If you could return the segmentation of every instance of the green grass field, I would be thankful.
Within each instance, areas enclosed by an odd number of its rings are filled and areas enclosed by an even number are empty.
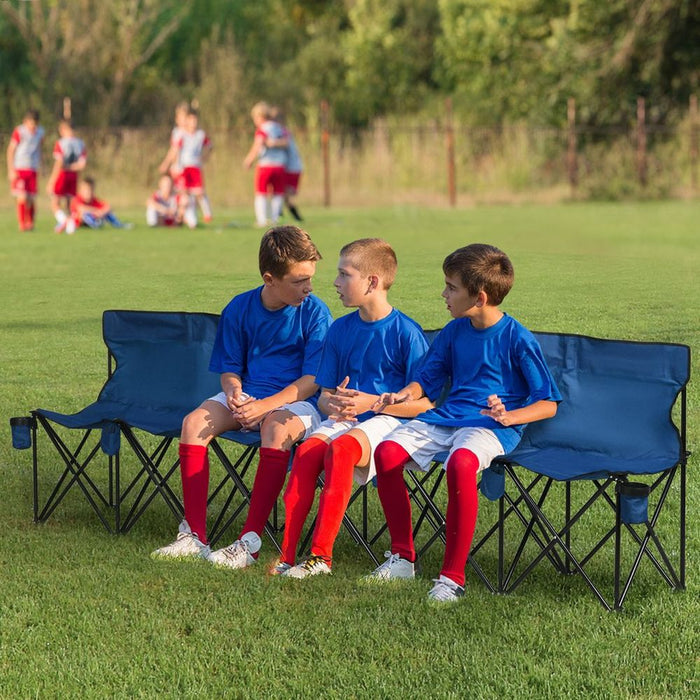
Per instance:
[[[249,211],[216,212],[214,225],[195,231],[149,230],[139,223],[133,231],[82,231],[71,237],[54,235],[45,208],[35,234],[18,234],[9,204],[0,213],[0,337],[0,521],[4,526],[0,548],[0,698],[145,697],[245,697],[664,698],[700,697],[698,644],[700,628],[698,455],[700,311],[700,203],[673,202],[648,204],[590,204],[483,208],[455,211],[411,208],[307,211],[306,227],[323,253],[314,289],[340,315],[332,284],[339,246],[357,237],[381,236],[395,245],[400,267],[392,301],[426,327],[440,327],[449,320],[442,301],[441,261],[448,252],[469,242],[491,242],[509,252],[516,270],[516,285],[502,307],[534,330],[570,332],[625,339],[683,342],[693,347],[693,377],[689,392],[689,473],[688,590],[673,594],[645,562],[622,614],[607,614],[579,580],[560,577],[541,565],[514,596],[493,596],[468,569],[466,597],[457,605],[437,608],[425,602],[430,577],[437,574],[443,549],[436,545],[424,562],[421,581],[378,589],[358,583],[371,564],[343,532],[338,541],[333,577],[300,582],[270,579],[263,565],[240,572],[221,572],[204,563],[153,562],[148,553],[172,539],[177,525],[167,508],[157,501],[127,536],[109,536],[78,492],[69,496],[45,526],[32,524],[31,454],[11,449],[8,418],[41,406],[72,413],[94,400],[105,378],[106,359],[99,320],[106,308],[219,312],[232,295],[258,284],[256,264],[260,232],[249,226]],[[142,211],[119,211],[124,218],[141,221]],[[260,559],[264,564],[274,556],[268,542]],[[480,517],[486,522],[493,511],[485,501]]]

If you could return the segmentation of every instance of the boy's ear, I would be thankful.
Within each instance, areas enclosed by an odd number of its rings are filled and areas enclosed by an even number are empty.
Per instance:
[[[380,283],[378,275],[369,275],[368,278],[369,283],[368,287],[368,291],[373,291],[379,288]]]
[[[487,293],[482,289],[477,295],[475,306],[479,308],[486,306],[489,302]]]
[[[271,284],[273,280],[273,276],[272,274],[268,272],[264,272],[262,276],[263,281],[265,285],[269,286]]]

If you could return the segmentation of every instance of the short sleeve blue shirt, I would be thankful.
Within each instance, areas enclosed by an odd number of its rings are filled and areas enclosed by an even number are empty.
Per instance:
[[[314,295],[309,295],[300,306],[286,306],[273,312],[264,307],[261,297],[262,286],[238,295],[232,299],[222,312],[217,329],[217,334],[209,365],[210,371],[221,373],[235,373],[241,378],[244,391],[258,399],[265,398],[281,390],[304,375],[315,375],[325,335],[332,321],[330,311],[324,302]]]
[[[561,397],[536,339],[524,326],[508,315],[504,315],[498,323],[486,329],[475,329],[467,317],[452,320],[436,337],[416,378],[428,397],[435,401],[447,381],[451,382],[450,391],[443,404],[416,417],[429,424],[458,427],[471,426],[488,428],[494,431],[507,453],[518,444],[525,425],[505,427],[479,412],[487,407],[488,396],[496,393],[510,411],[541,400],[561,401]]]
[[[332,325],[326,337],[316,378],[316,382],[322,387],[332,388],[338,385],[345,377],[349,377],[349,388],[373,394],[400,390],[411,381],[426,352],[428,345],[421,327],[414,321],[394,308],[387,317],[375,322],[362,321],[358,310],[336,320]],[[360,422],[374,416],[374,412],[367,412],[356,417]]]

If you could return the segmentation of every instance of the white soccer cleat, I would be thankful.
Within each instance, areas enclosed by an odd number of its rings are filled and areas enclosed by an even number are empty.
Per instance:
[[[369,581],[383,581],[415,578],[415,565],[406,559],[402,558],[397,554],[393,554],[390,552],[385,552],[386,561],[384,562],[371,573],[364,578]]]
[[[180,524],[178,534],[174,542],[152,552],[151,556],[158,558],[194,558],[201,557],[206,558],[210,552],[209,546],[202,543],[197,535],[192,532],[186,520],[183,520]]]
[[[210,553],[207,558],[213,564],[218,567],[236,569],[241,569],[256,563],[257,559],[251,555],[259,552],[261,545],[261,538],[254,532],[246,532],[240,539],[235,541],[230,545]]]
[[[433,588],[429,591],[428,596],[429,600],[442,603],[458,601],[464,594],[464,587],[459,585],[451,579],[441,574],[438,579],[433,579],[434,584]]]
[[[290,568],[280,575],[291,578],[300,579],[321,574],[331,574],[331,569],[326,558],[319,556],[313,555],[296,566]]]

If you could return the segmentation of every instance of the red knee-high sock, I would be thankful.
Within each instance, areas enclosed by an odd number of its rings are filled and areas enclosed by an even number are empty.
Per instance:
[[[479,466],[478,456],[466,449],[457,449],[446,464],[446,471],[448,494],[448,502],[446,514],[446,546],[441,574],[451,579],[460,585],[465,585],[465,569],[476,525],[478,510],[477,474]]]
[[[342,435],[331,443],[324,459],[325,483],[321,493],[317,520],[313,535],[311,550],[313,554],[331,559],[334,542],[337,536],[352,493],[353,471],[362,456],[362,445],[351,435]]]
[[[304,523],[313,503],[317,480],[323,468],[324,457],[328,449],[328,443],[320,439],[312,437],[300,445],[296,452],[293,462],[289,481],[284,495],[285,511],[285,525],[282,546],[281,561],[291,564],[295,564],[296,550]]]
[[[403,475],[404,465],[410,460],[410,456],[403,447],[392,441],[384,441],[378,445],[375,451],[375,461],[377,469],[377,485],[378,493],[386,519],[391,539],[391,551],[414,563],[416,557],[413,539],[411,506],[408,492]]]
[[[261,447],[259,451],[260,458],[253,486],[247,519],[239,536],[251,531],[261,535],[268,518],[283,487],[286,476],[291,452],[289,450]]]
[[[185,517],[192,532],[197,534],[202,543],[207,543],[206,532],[206,516],[209,482],[209,465],[207,447],[203,445],[184,444],[180,442],[179,449],[181,478],[182,482]]]
[[[27,206],[25,201],[17,201],[17,217],[20,230],[24,230],[26,227],[25,219],[26,221],[26,206]]]
[[[25,215],[25,224],[28,228],[32,228],[34,226],[35,214],[35,203],[33,199],[32,201],[27,204]]]

